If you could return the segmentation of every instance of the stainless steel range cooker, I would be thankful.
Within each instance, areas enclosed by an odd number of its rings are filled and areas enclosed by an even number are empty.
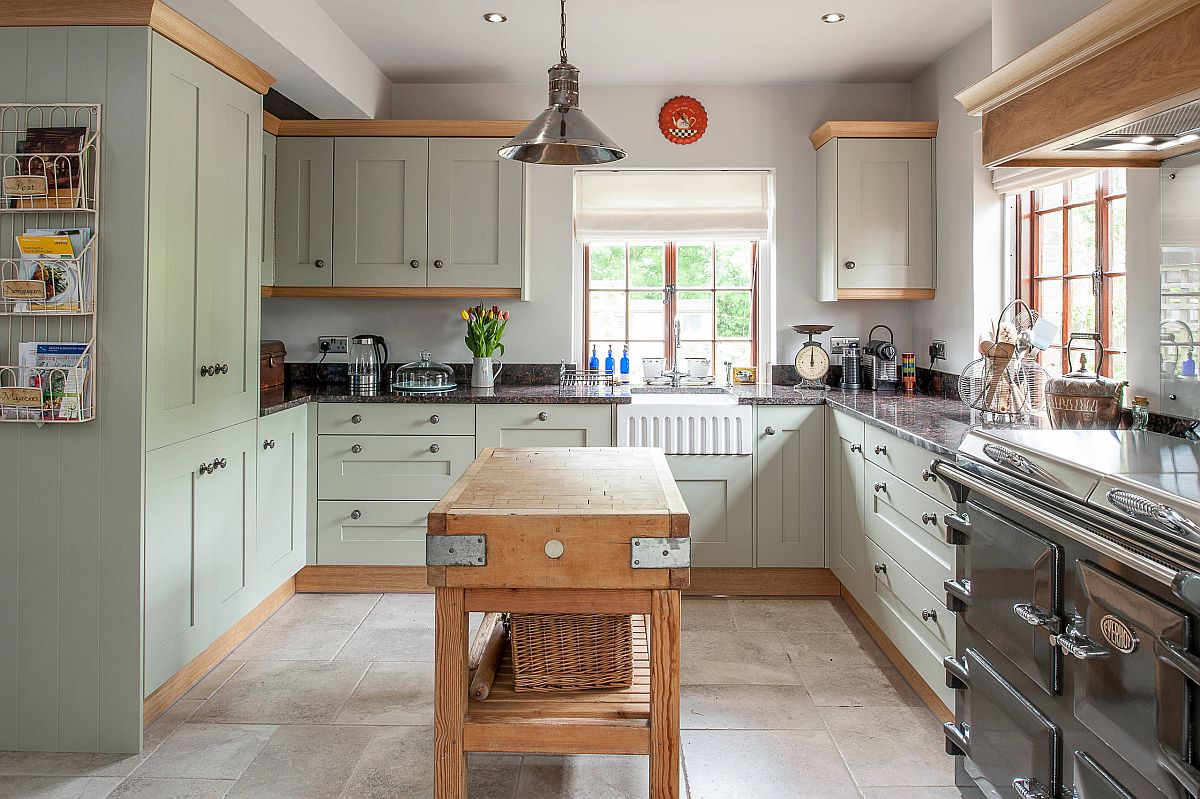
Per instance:
[[[944,726],[948,753],[961,756],[958,772],[962,784],[975,783],[987,796],[1050,799],[1197,799],[1200,795],[1197,743],[1200,697],[1200,445],[1155,434],[1123,431],[975,430],[965,439],[954,462],[938,461],[932,469],[955,489],[959,509],[946,520],[952,542],[959,547],[955,579],[946,583],[948,607],[957,611],[957,653],[945,662],[948,684],[956,690],[955,722]]]

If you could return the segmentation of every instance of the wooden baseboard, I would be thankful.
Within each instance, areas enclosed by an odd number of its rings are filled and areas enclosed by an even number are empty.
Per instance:
[[[691,568],[691,585],[682,591],[686,595],[766,596],[838,596],[842,586],[829,569],[823,568]]]
[[[844,586],[840,586],[842,597],[868,633],[884,653],[888,659],[913,689],[933,714],[944,723],[954,721],[954,713],[928,685],[912,665]]]
[[[165,682],[143,701],[143,725],[148,726],[197,683],[240,644],[260,625],[296,593],[295,578],[290,578],[276,589],[251,611],[220,636],[201,653]]]
[[[427,571],[425,566],[331,565],[307,565],[296,576],[296,592],[304,593],[432,593],[434,589],[427,584]]]

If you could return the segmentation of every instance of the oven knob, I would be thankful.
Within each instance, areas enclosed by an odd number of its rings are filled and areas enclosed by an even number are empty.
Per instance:
[[[874,485],[874,490],[876,493],[883,492],[887,492],[887,484],[884,482],[876,482]]]
[[[922,609],[921,614],[922,620],[928,622],[937,620],[937,614],[936,609]]]
[[[874,566],[874,572],[877,574],[882,573],[886,574],[887,570],[887,567],[885,563],[875,563]]]

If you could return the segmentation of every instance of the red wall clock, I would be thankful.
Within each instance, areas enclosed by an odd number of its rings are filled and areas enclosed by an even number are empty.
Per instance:
[[[685,96],[677,96],[666,101],[660,110],[659,119],[659,127],[665,138],[674,143],[683,145],[693,143],[702,137],[707,127],[707,115],[703,105],[693,97]]]

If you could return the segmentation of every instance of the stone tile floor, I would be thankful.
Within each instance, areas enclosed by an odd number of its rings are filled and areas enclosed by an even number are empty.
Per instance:
[[[0,752],[0,799],[421,799],[432,796],[432,595],[349,595],[297,595],[145,732],[144,752],[137,756]],[[838,599],[685,599],[683,609],[683,795],[691,799],[957,799],[951,758],[944,755],[939,725]],[[633,799],[646,796],[647,762],[643,757],[471,755],[470,799]]]

